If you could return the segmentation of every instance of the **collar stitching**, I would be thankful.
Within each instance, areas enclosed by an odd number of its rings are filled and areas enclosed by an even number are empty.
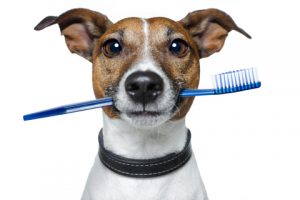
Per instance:
[[[133,164],[121,162],[116,160],[109,155],[105,155],[107,158],[114,162],[118,163],[122,165],[132,166],[141,167],[146,167],[155,166],[167,163],[172,161],[176,159],[180,156],[182,156],[180,155],[186,152],[184,150],[187,148],[184,148],[184,149],[174,157],[169,159],[165,161],[162,161],[158,163],[146,164]]]
[[[180,167],[186,163],[191,156],[189,156],[186,158],[181,162],[175,166],[167,170],[165,170],[153,173],[131,173],[120,170],[113,167],[103,160],[102,161],[105,165],[106,166],[111,169],[117,171],[122,174],[128,175],[139,176],[150,176],[157,175],[169,172],[179,168]]]

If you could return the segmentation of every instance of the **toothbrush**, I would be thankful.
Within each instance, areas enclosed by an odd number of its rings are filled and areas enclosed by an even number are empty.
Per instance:
[[[261,82],[258,79],[257,72],[255,68],[248,68],[250,69],[245,69],[227,72],[215,75],[214,78],[214,82],[215,88],[211,89],[184,89],[179,93],[179,97],[203,96],[210,95],[215,95],[231,93],[243,91],[258,88],[261,86]],[[113,99],[110,97],[103,98],[89,101],[72,104],[67,105],[54,108],[34,113],[28,114],[23,116],[23,120],[25,121],[54,116],[59,115],[82,111],[92,109],[113,105]]]

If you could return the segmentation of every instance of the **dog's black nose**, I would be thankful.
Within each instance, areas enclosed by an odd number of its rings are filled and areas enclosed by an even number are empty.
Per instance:
[[[155,73],[150,71],[140,71],[132,74],[128,76],[125,82],[125,89],[128,95],[136,102],[142,103],[145,104],[155,100],[162,92],[163,90],[163,81],[161,77]]]

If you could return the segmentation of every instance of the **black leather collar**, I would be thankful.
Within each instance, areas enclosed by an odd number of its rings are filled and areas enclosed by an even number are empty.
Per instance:
[[[115,172],[122,175],[130,177],[137,177],[141,178],[150,177],[154,177],[164,175],[172,172],[178,169],[187,163],[192,154],[191,146],[190,142],[191,138],[191,134],[189,130],[187,132],[187,140],[185,146],[182,151],[176,153],[172,153],[162,157],[151,159],[132,159],[123,157],[115,154],[105,149],[103,143],[103,133],[101,129],[98,139],[100,147],[99,150],[99,157],[101,161],[106,167]]]

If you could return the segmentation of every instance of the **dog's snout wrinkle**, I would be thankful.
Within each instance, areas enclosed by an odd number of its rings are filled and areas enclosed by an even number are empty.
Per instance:
[[[133,101],[140,103],[144,105],[150,102],[152,102],[162,93],[163,89],[163,80],[160,76],[153,72],[149,71],[145,71],[145,72],[140,71],[138,72],[133,73],[129,76],[128,76],[125,82],[125,88],[126,92],[130,97]]]

